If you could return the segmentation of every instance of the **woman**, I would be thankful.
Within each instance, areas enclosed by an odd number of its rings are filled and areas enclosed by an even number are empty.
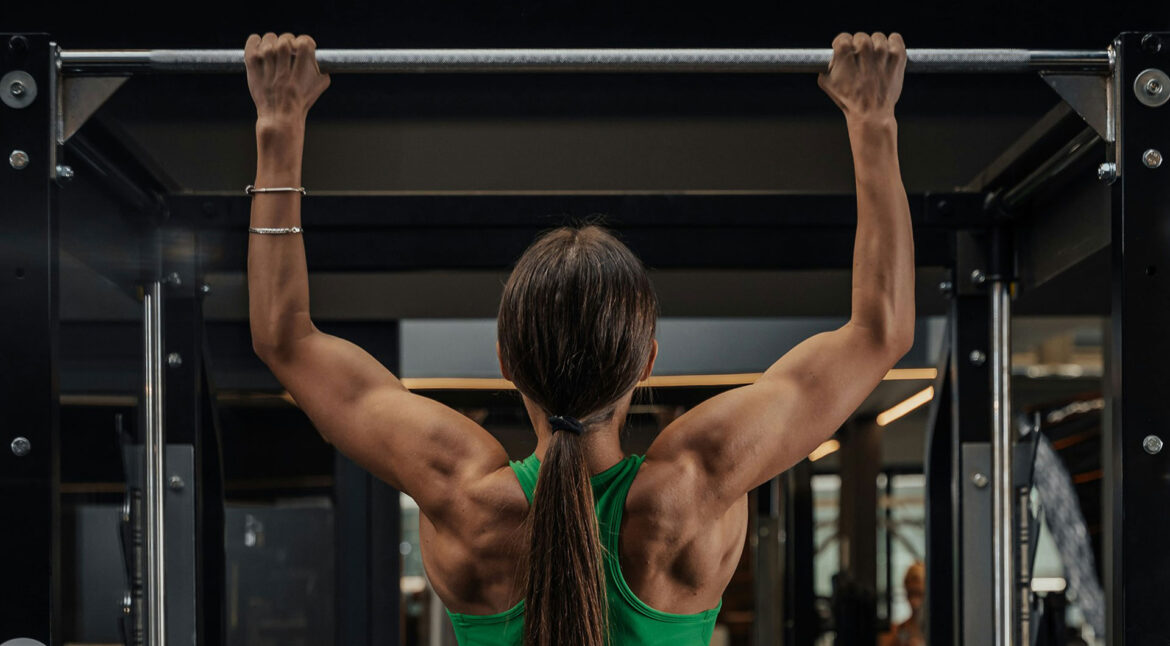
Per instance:
[[[724,590],[739,560],[747,528],[747,492],[793,465],[834,432],[913,343],[913,246],[907,199],[899,175],[893,107],[901,91],[906,49],[899,35],[838,35],[831,65],[818,83],[844,111],[854,155],[859,211],[850,321],[839,329],[811,337],[775,362],[756,383],[718,395],[682,415],[662,431],[644,456],[624,456],[618,439],[636,383],[650,375],[656,355],[656,298],[641,262],[617,239],[598,227],[560,228],[538,239],[520,258],[504,290],[498,318],[498,351],[503,375],[517,385],[539,441],[532,457],[511,464],[502,446],[477,423],[434,401],[412,394],[385,368],[357,346],[318,331],[310,319],[308,284],[300,222],[300,193],[290,190],[254,194],[248,266],[251,326],[254,348],[328,441],[376,475],[418,501],[423,562],[463,645],[599,646],[603,644],[708,644]],[[248,83],[257,108],[257,189],[299,188],[306,113],[330,82],[315,65],[315,45],[309,36],[251,35],[246,44]]]

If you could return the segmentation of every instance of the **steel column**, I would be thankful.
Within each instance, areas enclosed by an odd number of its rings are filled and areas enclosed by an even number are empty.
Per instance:
[[[1115,86],[1119,120],[1116,156],[1120,176],[1112,188],[1112,311],[1108,371],[1108,420],[1105,463],[1106,509],[1105,573],[1109,626],[1107,642],[1116,646],[1170,643],[1170,596],[1166,592],[1165,578],[1170,566],[1167,538],[1170,534],[1170,516],[1164,512],[1170,502],[1170,451],[1163,447],[1169,439],[1170,400],[1165,393],[1170,380],[1170,343],[1165,332],[1170,325],[1170,229],[1170,165],[1161,161],[1170,150],[1170,105],[1149,105],[1170,91],[1165,83],[1152,84],[1136,82],[1144,70],[1170,71],[1170,31],[1150,34],[1123,33],[1114,44],[1118,61]]]
[[[813,565],[815,553],[813,495],[811,482],[812,476],[812,463],[804,459],[782,475],[784,502],[782,508],[784,532],[784,635],[782,643],[786,646],[812,646],[818,637],[820,630],[815,602]]]
[[[1013,428],[1011,414],[1010,385],[1011,374],[1010,369],[1010,289],[1006,280],[1000,279],[992,283],[990,293],[992,339],[991,348],[992,406],[992,528],[993,574],[993,609],[996,646],[1011,646],[1015,640],[1013,596],[1015,591],[1013,538],[1015,526],[1012,521],[1015,496],[1013,484],[1012,459]]]
[[[993,576],[990,545],[991,534],[986,514],[973,526],[967,513],[974,504],[970,494],[985,492],[994,474],[984,465],[972,462],[971,445],[989,442],[992,419],[991,303],[987,291],[988,277],[993,275],[988,234],[964,233],[955,236],[955,269],[950,326],[951,435],[949,448],[953,466],[951,473],[952,501],[951,535],[954,539],[950,612],[954,613],[953,636],[931,634],[931,639],[972,646],[989,643],[994,616],[991,609]],[[934,545],[937,554],[946,550],[946,546]],[[982,486],[971,487],[972,482],[981,482]],[[931,608],[931,613],[948,610]]]
[[[0,643],[23,637],[46,645],[61,643],[59,464],[58,343],[58,191],[54,181],[56,156],[53,134],[56,83],[55,46],[46,35],[0,34],[0,76],[24,74],[18,92],[13,92],[14,77],[8,77],[0,88],[5,100],[0,106],[0,296],[5,308],[0,324],[0,402],[5,414],[0,430],[0,508],[4,511],[0,542],[5,559],[0,580]]]
[[[755,608],[754,630],[755,644],[770,644],[781,646],[785,644],[782,628],[784,619],[784,604],[783,585],[785,573],[785,565],[783,556],[784,536],[781,521],[782,505],[780,475],[757,488],[755,492],[755,535],[750,542],[753,548],[753,580]]]
[[[165,433],[163,417],[163,358],[161,296],[161,283],[155,279],[148,287],[143,297],[144,333],[144,393],[142,405],[144,415],[145,485],[145,556],[146,642],[147,646],[162,646],[166,645],[165,582],[165,520],[164,505]]]

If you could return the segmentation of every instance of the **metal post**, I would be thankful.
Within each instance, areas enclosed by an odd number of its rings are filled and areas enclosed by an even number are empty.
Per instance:
[[[1116,75],[1118,180],[1112,185],[1112,306],[1107,369],[1107,413],[1105,466],[1105,511],[1104,577],[1107,597],[1108,644],[1122,646],[1170,643],[1170,595],[1166,593],[1165,573],[1170,571],[1170,552],[1165,541],[1170,534],[1170,514],[1164,513],[1170,500],[1170,452],[1163,447],[1169,437],[1170,401],[1165,392],[1170,379],[1170,343],[1165,331],[1170,324],[1170,265],[1170,239],[1165,232],[1170,216],[1170,166],[1161,159],[1170,149],[1170,128],[1167,73],[1170,68],[1170,32],[1122,34],[1115,42],[1118,64]]]
[[[364,49],[339,50],[323,49],[316,53],[321,70],[328,73],[489,73],[493,72],[686,73],[816,73],[826,69],[832,53],[830,49]],[[910,49],[906,71],[920,73],[985,73],[1072,72],[1108,75],[1113,65],[1107,50],[947,49]],[[117,75],[141,73],[239,73],[244,71],[243,50],[190,49],[186,50],[70,50],[62,52],[62,70],[69,76]]]
[[[0,39],[0,179],[0,293],[4,314],[0,319],[0,407],[5,413],[0,429],[0,542],[5,557],[0,570],[0,643],[58,644],[63,611],[61,603],[59,396],[58,187],[53,180],[56,151],[52,138],[56,87],[55,46],[44,34],[1,34]]]
[[[144,295],[144,372],[145,382],[143,404],[144,414],[144,430],[146,499],[145,503],[146,601],[147,646],[164,646],[166,633],[165,620],[165,580],[164,565],[165,547],[164,524],[164,502],[165,434],[163,426],[162,372],[163,368],[161,300],[161,282],[155,279]]]
[[[786,646],[813,646],[819,634],[819,626],[816,617],[813,562],[815,553],[813,496],[811,483],[812,477],[812,464],[805,459],[790,469],[783,475],[782,492],[784,499],[782,507],[784,534],[784,563],[783,618],[784,634],[782,643]]]
[[[783,538],[781,520],[781,497],[780,476],[761,485],[755,492],[756,504],[756,537],[751,543],[754,548],[754,575],[753,580],[755,607],[754,635],[756,644],[768,644],[783,646],[785,642],[782,629],[783,621],[783,583],[784,579]]]
[[[993,281],[990,292],[992,324],[991,362],[992,368],[992,519],[994,642],[995,646],[1010,646],[1014,643],[1013,608],[1013,596],[1015,581],[1013,574],[1013,534],[1012,511],[1015,500],[1012,473],[1012,426],[1010,402],[1010,290],[1007,281],[1002,279]]]

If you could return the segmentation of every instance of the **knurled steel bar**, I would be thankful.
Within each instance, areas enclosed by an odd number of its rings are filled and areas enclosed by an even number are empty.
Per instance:
[[[324,73],[493,73],[542,72],[635,73],[817,73],[826,69],[833,51],[829,49],[721,49],[318,49],[317,60]],[[1057,72],[1108,75],[1114,62],[1110,51],[1104,50],[955,49],[909,49],[906,71],[916,73],[998,73]],[[150,73],[236,73],[244,71],[243,50],[201,49],[158,49],[154,50],[66,50],[61,53],[62,72],[72,76]]]

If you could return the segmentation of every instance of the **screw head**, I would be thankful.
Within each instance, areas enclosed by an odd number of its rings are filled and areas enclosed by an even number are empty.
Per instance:
[[[1141,47],[1148,53],[1156,53],[1161,50],[1162,44],[1160,38],[1152,33],[1145,33],[1140,41]]]
[[[173,490],[181,490],[185,487],[185,483],[181,477],[177,475],[172,475],[168,481],[168,487]]]
[[[942,294],[947,295],[951,294],[953,290],[953,284],[951,280],[947,280],[939,283],[939,290]]]
[[[1159,437],[1155,435],[1147,435],[1143,441],[1143,448],[1148,454],[1153,455],[1160,453],[1164,446],[1163,440]]]
[[[23,457],[28,455],[31,450],[31,444],[29,440],[21,435],[12,440],[10,446],[12,453],[18,457]]]
[[[172,352],[167,355],[167,363],[169,367],[173,368],[177,368],[182,366],[182,359],[180,354],[176,352]]]
[[[28,166],[30,160],[28,155],[25,151],[19,150],[14,150],[10,153],[9,160],[10,165],[13,169],[22,170]]]
[[[978,366],[982,366],[986,361],[986,354],[981,350],[976,349],[971,351],[969,355],[969,360],[973,365]]]
[[[16,80],[11,83],[9,87],[9,91],[12,96],[19,97],[25,94],[26,88],[23,82],[19,80]]]
[[[205,295],[210,293],[211,291],[211,286],[205,283],[200,286],[200,292]]]
[[[67,165],[56,165],[57,179],[60,181],[66,182],[71,181],[74,177],[74,172],[71,166]]]
[[[1160,167],[1163,161],[1163,157],[1159,150],[1151,148],[1144,152],[1142,158],[1144,164],[1147,168],[1154,169]]]
[[[26,53],[28,49],[28,41],[23,35],[17,35],[10,38],[8,45],[9,51],[16,55],[20,55]]]
[[[983,285],[986,281],[986,275],[980,269],[976,269],[971,272],[971,278],[972,282],[976,285]]]
[[[1097,175],[1099,180],[1111,183],[1116,179],[1116,164],[1112,162],[1103,162],[1098,166]]]
[[[980,472],[975,472],[971,477],[972,484],[976,487],[981,489],[987,487],[989,483],[989,479],[984,473]]]
[[[1143,88],[1146,94],[1150,96],[1156,96],[1162,93],[1163,89],[1164,89],[1162,84],[1157,78],[1149,78]]]

